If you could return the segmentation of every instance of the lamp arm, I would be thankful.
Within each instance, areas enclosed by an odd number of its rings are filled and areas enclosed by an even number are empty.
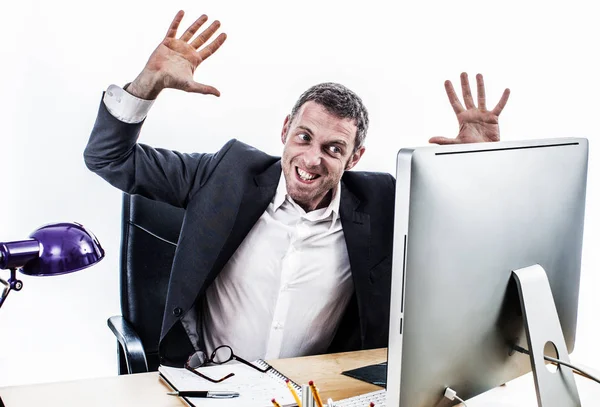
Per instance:
[[[2,291],[0,293],[0,308],[11,290],[11,288],[10,284],[6,281],[0,278],[0,283],[2,287]],[[2,250],[0,250],[0,265],[3,264],[4,258],[4,254]]]
[[[40,257],[41,246],[38,240],[32,238],[26,240],[6,242],[0,242],[0,269],[6,269],[21,268],[26,265],[30,261]]]
[[[0,283],[2,286],[2,290],[0,293],[0,307],[1,307],[11,289],[9,284],[5,281],[2,279],[0,279]]]
[[[2,291],[0,294],[0,308],[3,304],[8,295],[11,290],[19,291],[22,289],[23,285],[22,281],[18,280],[16,277],[16,269],[10,269],[11,274],[7,282],[6,280],[0,279],[0,283],[3,287],[2,286]]]

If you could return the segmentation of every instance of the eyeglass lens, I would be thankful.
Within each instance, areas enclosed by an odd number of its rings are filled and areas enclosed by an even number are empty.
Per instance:
[[[217,364],[223,364],[229,362],[233,357],[233,353],[232,348],[226,345],[222,345],[215,349],[211,355],[210,362]]]
[[[200,367],[203,366],[206,361],[206,355],[203,351],[198,351],[190,356],[187,363],[189,367],[195,369]]]

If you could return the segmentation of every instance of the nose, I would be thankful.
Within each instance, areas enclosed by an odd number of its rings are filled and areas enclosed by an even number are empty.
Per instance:
[[[307,168],[316,167],[321,164],[322,157],[322,153],[319,146],[313,146],[303,154],[303,161]]]

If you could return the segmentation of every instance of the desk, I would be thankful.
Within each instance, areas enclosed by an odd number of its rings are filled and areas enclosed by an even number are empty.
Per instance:
[[[319,388],[323,399],[331,398],[334,400],[338,400],[382,389],[383,388],[342,375],[340,372],[387,361],[387,349],[378,349],[373,350],[294,358],[269,361],[272,366],[299,384],[307,384],[310,380],[314,381]]]
[[[130,407],[134,406],[147,407],[181,407],[185,405],[178,398],[166,395],[167,388],[160,380],[157,372],[76,381],[0,388],[0,395],[6,407],[38,407],[42,406],[79,407],[83,406],[114,407]],[[375,386],[341,375],[342,371],[385,361],[387,357],[386,349],[373,350],[296,358],[269,361],[273,366],[298,383],[306,383],[310,380],[314,380],[320,388],[325,399],[330,397],[336,400],[381,389],[381,387]],[[528,374],[508,383],[507,386],[497,388],[468,400],[469,407],[537,407],[536,395],[532,375]],[[583,407],[596,406],[600,404],[600,385],[576,375],[576,380]]]
[[[6,407],[38,407],[42,406],[79,407],[83,406],[120,407],[142,406],[147,407],[180,407],[184,405],[178,398],[166,395],[167,388],[160,380],[157,372],[103,378],[45,384],[19,386],[0,388],[0,395]],[[364,393],[381,389],[381,387],[372,385],[341,375],[342,371],[385,361],[387,357],[386,349],[372,350],[269,361],[274,367],[298,383],[306,383],[313,379],[322,391],[322,396],[326,398],[341,399]]]

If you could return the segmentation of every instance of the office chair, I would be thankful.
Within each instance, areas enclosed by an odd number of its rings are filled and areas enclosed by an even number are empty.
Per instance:
[[[157,370],[159,365],[158,347],[169,279],[174,255],[185,211],[167,204],[150,200],[137,195],[123,194],[121,255],[120,266],[120,280],[121,316],[113,316],[108,319],[108,325],[118,340],[117,350],[119,361],[119,374],[130,374]]]

